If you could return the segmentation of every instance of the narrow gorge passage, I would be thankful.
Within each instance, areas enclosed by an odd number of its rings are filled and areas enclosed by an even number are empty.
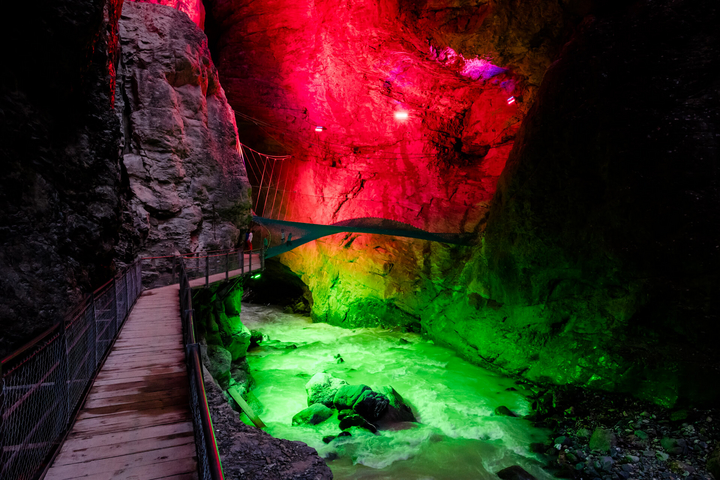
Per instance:
[[[515,382],[473,365],[458,357],[456,353],[416,334],[394,329],[370,328],[346,329],[322,323],[311,323],[310,319],[301,315],[284,313],[277,307],[243,303],[241,318],[246,327],[268,336],[260,345],[248,351],[247,361],[256,384],[251,391],[252,405],[267,426],[265,431],[276,437],[305,442],[325,458],[336,479],[496,479],[495,472],[517,464],[540,479],[552,478],[541,466],[538,455],[530,452],[529,447],[534,442],[544,443],[549,431],[534,427],[530,420],[494,414],[497,408],[503,406],[518,415],[530,414],[530,403],[524,394],[533,393]],[[400,422],[375,434],[358,427],[350,427],[351,436],[336,438],[325,444],[323,437],[340,434],[337,411],[328,419],[316,425],[293,425],[293,416],[308,406],[305,384],[319,371],[346,381],[351,385],[392,386],[412,408],[418,422]]]

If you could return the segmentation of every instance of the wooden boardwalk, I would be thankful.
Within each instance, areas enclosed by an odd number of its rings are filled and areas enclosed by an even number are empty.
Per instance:
[[[189,404],[189,383],[186,365],[179,302],[179,285],[172,285],[143,292],[131,312],[100,372],[66,440],[45,477],[48,480],[63,480],[80,478],[88,480],[121,479],[153,480],[158,479],[197,479],[196,451],[193,426]],[[222,273],[210,276],[210,283],[224,280],[226,275]],[[191,286],[205,285],[205,278],[190,281]],[[240,270],[230,272],[230,277],[241,275]],[[253,270],[260,270],[260,261],[254,266]]]

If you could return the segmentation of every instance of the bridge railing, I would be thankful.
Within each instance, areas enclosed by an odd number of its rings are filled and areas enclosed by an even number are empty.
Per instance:
[[[41,475],[50,455],[62,442],[65,433],[80,407],[131,308],[142,291],[141,264],[136,261],[117,276],[96,290],[70,314],[33,340],[1,361],[2,392],[0,396],[0,477],[4,480],[34,479]]]
[[[251,272],[264,267],[264,250],[253,251],[231,250],[172,257],[141,258],[96,290],[61,321],[1,361],[0,366],[0,480],[27,480],[39,478],[49,466],[51,455],[57,451],[80,408],[132,307],[143,290],[143,275],[151,274],[158,287],[180,282],[180,306],[186,345],[192,409],[194,421],[200,473],[203,479],[217,480],[223,478],[205,395],[199,348],[196,340],[189,280],[204,276],[208,285],[210,277],[224,272],[226,278]],[[167,271],[158,278],[156,269],[148,273],[142,266],[159,259],[169,260]],[[194,262],[201,266],[195,269],[187,267]]]
[[[224,480],[219,452],[217,446],[206,396],[200,354],[200,348],[196,338],[192,300],[192,291],[184,260],[181,256],[177,262],[179,273],[180,295],[180,306],[186,350],[186,357],[190,386],[190,403],[194,426],[195,440],[198,462],[198,472],[202,480]]]

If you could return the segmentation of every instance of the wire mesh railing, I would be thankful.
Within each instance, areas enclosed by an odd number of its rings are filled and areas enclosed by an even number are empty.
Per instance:
[[[140,258],[119,275],[99,288],[63,320],[0,362],[1,391],[0,396],[0,480],[30,480],[38,478],[47,466],[52,453],[56,451],[82,403],[130,311],[143,290],[145,267],[150,262],[155,262],[149,270],[153,276],[152,284],[160,287],[180,282],[180,302],[190,385],[191,403],[199,465],[198,469],[202,479],[215,480],[223,479],[222,471],[205,394],[199,346],[195,338],[190,280],[205,277],[205,285],[219,279],[210,277],[223,274],[225,279],[263,269],[265,252],[263,248],[255,251],[231,250],[177,256]],[[157,275],[159,265],[163,274]]]
[[[180,306],[186,350],[186,356],[190,385],[190,406],[194,425],[195,441],[198,463],[198,472],[201,480],[224,480],[220,457],[215,438],[214,431],[205,393],[201,359],[200,360],[199,346],[196,340],[194,320],[194,311],[192,305],[192,292],[185,265],[185,259],[180,258],[177,264],[178,268],[180,289]]]
[[[1,361],[0,371],[2,379],[2,392],[0,396],[0,477],[4,480],[30,480],[41,474],[49,455],[56,449],[94,379],[98,369],[132,306],[142,290],[141,265],[136,261],[121,274],[97,290],[73,312],[34,340]]]

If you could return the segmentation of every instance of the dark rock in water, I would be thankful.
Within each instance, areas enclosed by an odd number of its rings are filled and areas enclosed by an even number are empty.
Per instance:
[[[322,439],[324,443],[328,444],[338,436],[332,435],[326,435],[328,436],[324,436],[323,439]]]
[[[501,479],[506,480],[536,480],[536,478],[532,475],[519,466],[512,466],[499,471],[496,473]]]
[[[268,340],[269,337],[261,332],[257,330],[250,330],[251,335],[250,340],[250,344],[249,348],[251,348],[257,346],[263,342],[264,341]]]
[[[534,442],[535,443],[531,443],[529,447],[531,452],[536,453],[544,453],[547,449],[547,445],[546,445],[542,443]]]
[[[361,416],[354,413],[344,415],[340,423],[340,430],[346,430],[352,427],[358,427],[366,429],[373,433],[377,433],[377,428],[366,420]]]
[[[338,357],[336,361],[337,364],[340,364],[344,363],[344,359],[342,357]]]
[[[683,439],[677,439],[664,437],[660,442],[665,451],[670,454],[677,455],[683,454],[687,449],[687,442]]]
[[[380,393],[375,392],[371,390],[365,390],[359,397],[353,406],[353,410],[367,420],[375,420],[384,414],[388,407],[389,403],[388,397]]]
[[[346,381],[334,377],[325,373],[316,373],[305,385],[308,405],[319,403],[331,408],[334,406],[333,401],[339,389],[343,386],[347,385]]]
[[[346,431],[344,431],[339,434],[338,433],[338,437],[347,437],[351,436],[351,433]]]
[[[515,414],[506,407],[504,406],[498,406],[494,411],[495,415],[502,416],[516,417],[517,415]]]
[[[332,416],[332,410],[323,404],[316,403],[301,411],[294,416],[292,420],[292,425],[300,425],[304,424],[315,425],[320,423],[326,420]]]
[[[403,338],[400,338],[399,341],[400,344],[408,344],[411,343],[407,340]]]
[[[359,398],[363,392],[372,390],[366,385],[345,385],[340,387],[335,396],[333,402],[334,407],[338,410],[352,409],[354,404]]]
[[[401,395],[391,386],[387,385],[381,386],[373,386],[372,389],[375,392],[380,393],[387,397],[389,402],[389,406],[385,412],[378,420],[384,423],[401,422],[415,422],[416,420],[409,405],[405,401]]]
[[[597,450],[603,452],[609,452],[611,448],[616,445],[616,439],[615,435],[612,430],[608,430],[600,428],[596,428],[591,437],[589,443],[589,448],[592,450]]]

